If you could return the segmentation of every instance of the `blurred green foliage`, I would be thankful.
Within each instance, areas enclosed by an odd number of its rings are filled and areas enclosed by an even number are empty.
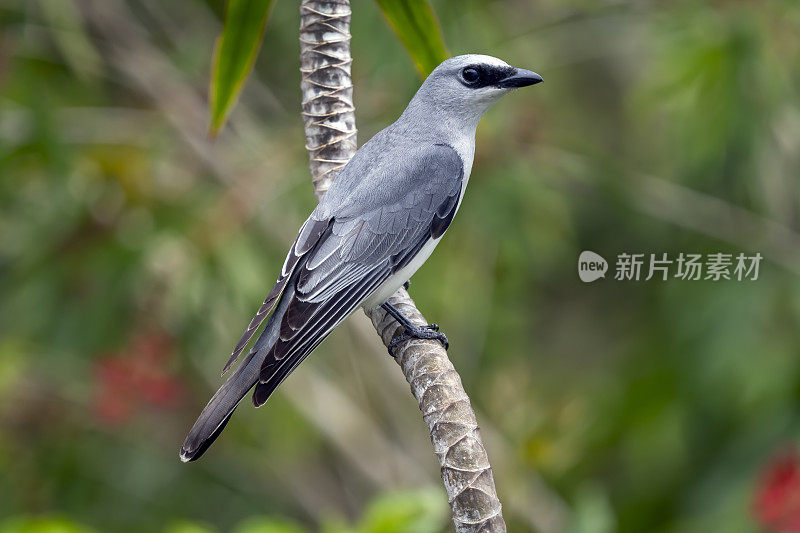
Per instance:
[[[442,530],[443,524],[448,520],[446,503],[439,499],[439,494],[429,490],[420,491],[387,492],[373,502],[366,508],[363,518],[355,525],[348,525],[342,518],[333,517],[325,519],[319,529],[325,533],[435,533]],[[90,533],[93,531],[64,518],[30,518],[16,517],[0,523],[0,533]],[[261,517],[252,517],[243,521],[232,529],[232,533],[305,533],[310,530],[286,520]],[[183,520],[167,525],[163,533],[214,533],[218,530],[210,526]]]
[[[242,89],[247,77],[251,71],[260,47],[269,13],[273,4],[273,0],[228,0],[223,29],[217,41],[213,55],[209,102],[211,117],[210,130],[215,134],[219,131]]]
[[[800,65],[800,8],[796,1],[635,2],[434,0],[451,53],[486,52],[543,74],[546,83],[508,96],[487,114],[479,129],[475,166],[462,210],[436,253],[414,279],[411,291],[421,308],[449,334],[453,360],[478,413],[510,531],[589,532],[751,532],[770,528],[754,503],[772,458],[800,441]],[[371,531],[434,532],[450,528],[435,458],[408,387],[361,314],[353,317],[289,378],[264,410],[242,406],[214,448],[199,463],[179,464],[177,446],[215,388],[226,356],[274,280],[295,232],[313,206],[300,114],[296,3],[276,2],[253,73],[224,131],[214,142],[206,137],[209,60],[225,9],[222,0],[10,0],[0,7],[0,531]],[[419,84],[413,65],[372,1],[355,4],[352,22],[355,96],[361,143],[397,117]],[[765,258],[758,281],[579,282],[575,263],[581,250],[592,250],[611,260],[619,253],[761,252]]]
[[[446,46],[443,40],[440,24],[428,0],[375,0],[392,28],[408,51],[420,75],[424,78],[440,63],[449,57]]]

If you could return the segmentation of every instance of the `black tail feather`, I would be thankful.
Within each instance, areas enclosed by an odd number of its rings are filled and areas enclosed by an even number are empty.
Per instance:
[[[248,356],[215,394],[203,410],[183,443],[179,454],[181,461],[187,462],[196,460],[209,448],[225,427],[239,403],[258,380],[259,358],[253,359],[258,351],[252,351]]]
[[[181,447],[180,454],[181,461],[186,462],[190,462],[199,459],[222,432],[232,416],[233,412],[232,410],[228,415],[213,433],[204,440],[200,445],[200,446],[193,451],[187,449],[186,444]]]

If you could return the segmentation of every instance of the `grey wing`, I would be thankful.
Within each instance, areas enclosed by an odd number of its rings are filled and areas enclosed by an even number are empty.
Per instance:
[[[285,289],[290,278],[298,263],[316,244],[329,225],[329,220],[323,220],[315,219],[313,212],[311,217],[304,223],[295,242],[287,255],[278,279],[237,343],[222,371],[223,376],[236,361],[255,333],[266,318]]]
[[[463,179],[463,164],[456,152],[446,144],[427,147],[425,157],[412,158],[413,163],[396,182],[406,181],[407,190],[393,203],[378,205],[360,214],[332,218],[331,225],[309,253],[300,261],[292,278],[292,292],[287,291],[284,297],[291,299],[280,323],[279,336],[262,363],[259,380],[252,397],[256,406],[262,405],[288,374],[340,323],[355,310],[376,289],[395,272],[407,264],[431,238],[439,238],[450,224],[457,208]],[[364,199],[361,204],[369,206],[370,199]]]

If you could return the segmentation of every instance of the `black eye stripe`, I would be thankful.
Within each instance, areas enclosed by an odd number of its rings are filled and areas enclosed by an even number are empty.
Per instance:
[[[460,81],[466,86],[474,89],[496,85],[501,81],[509,76],[514,74],[516,70],[512,67],[508,66],[492,66],[479,64],[477,65],[470,65],[461,69],[459,77]],[[478,76],[475,81],[469,81],[471,77],[469,72],[465,77],[464,72],[469,69],[477,70]]]

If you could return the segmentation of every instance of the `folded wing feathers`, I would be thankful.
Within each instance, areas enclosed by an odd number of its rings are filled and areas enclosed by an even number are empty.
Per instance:
[[[285,289],[291,274],[297,265],[301,257],[309,251],[319,239],[332,222],[332,220],[315,220],[312,215],[303,225],[296,240],[285,261],[279,278],[262,304],[237,343],[222,371],[222,376],[231,368],[260,326],[264,321]]]
[[[340,292],[349,292],[348,285],[355,289],[371,278],[369,274],[382,259],[387,259],[387,266],[395,269],[407,263],[418,251],[430,235],[437,239],[449,226],[457,206],[463,172],[460,158],[451,147],[437,145],[422,166],[428,173],[427,179],[421,180],[414,176],[419,183],[393,205],[385,205],[361,216],[339,220],[318,220],[314,218],[317,211],[304,224],[281,272],[281,276],[236,346],[223,372],[231,367],[284,291],[289,278],[303,256],[313,249],[297,279],[296,288],[303,298],[291,303],[281,325],[280,340],[272,349],[279,361],[287,353],[274,350],[294,336],[294,331],[309,326],[305,322],[320,320],[316,315],[318,304],[330,299],[340,301],[343,296],[335,297]],[[332,233],[314,249],[323,234],[329,227]],[[415,229],[429,227],[428,235],[421,235]],[[271,357],[267,357],[263,367],[269,367]],[[273,374],[267,371],[267,380]]]
[[[270,312],[278,298],[285,288],[286,284],[288,280],[288,276],[281,276],[278,280],[270,292],[249,324],[247,328],[236,345],[222,371],[222,375],[226,374],[236,361],[241,353]]]
[[[282,323],[280,339],[273,347],[262,365],[258,383],[253,393],[253,402],[256,407],[263,405],[272,393],[280,384],[336,326],[349,315],[366,296],[388,277],[390,270],[383,268],[368,275],[358,284],[340,293],[334,298],[313,305],[315,309],[306,323],[297,325],[297,330],[286,322],[286,314]],[[295,305],[300,300],[295,300],[289,306]]]

